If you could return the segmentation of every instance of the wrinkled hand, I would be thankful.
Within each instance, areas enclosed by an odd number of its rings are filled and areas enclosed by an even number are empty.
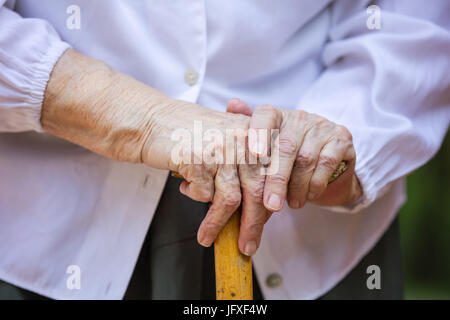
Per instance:
[[[268,130],[279,129],[279,140],[277,157],[271,156],[271,162],[277,161],[278,170],[273,175],[267,175],[264,188],[264,204],[267,209],[274,212],[282,209],[284,201],[287,200],[290,207],[296,209],[303,207],[307,200],[317,204],[327,206],[342,205],[354,201],[363,194],[358,180],[354,172],[356,157],[350,132],[344,127],[336,124],[320,116],[297,110],[278,109],[270,105],[263,105],[256,108],[253,113],[248,105],[241,101],[238,105],[235,98],[228,103],[230,111],[237,113],[252,114],[250,128]],[[249,137],[249,148],[252,153],[261,156],[267,156],[271,155],[270,139],[260,139],[260,135],[252,135],[250,130]],[[328,181],[342,159],[348,162],[348,169],[334,182],[328,185]]]
[[[244,253],[252,254],[258,246],[263,224],[267,218],[266,211],[262,203],[262,192],[264,184],[264,177],[258,175],[258,165],[246,165],[248,153],[245,136],[251,119],[245,115],[217,112],[192,103],[172,99],[152,88],[128,76],[114,70],[100,61],[87,57],[69,48],[59,59],[52,72],[48,83],[42,108],[41,121],[43,127],[47,132],[82,146],[92,151],[118,161],[142,163],[155,168],[177,171],[187,180],[180,185],[180,191],[194,200],[213,203],[199,229],[198,240],[202,245],[210,246],[231,215],[239,206],[244,198],[239,246]],[[190,159],[190,163],[175,161],[173,155],[179,144],[173,139],[173,134],[180,131],[193,139],[187,143],[187,151],[182,155]],[[222,139],[203,139],[204,135],[209,129],[234,142],[228,143]],[[209,160],[208,154],[223,155],[225,161],[205,161],[204,155]],[[201,123],[200,142],[196,141],[195,122]],[[244,142],[235,144],[234,140]],[[195,149],[200,145],[200,151]]]
[[[265,177],[260,172],[261,165],[256,162],[250,163],[246,138],[250,120],[248,116],[230,113],[216,112],[191,103],[174,100],[167,100],[171,103],[160,104],[152,117],[155,124],[143,148],[142,158],[144,163],[153,167],[166,167],[181,174],[185,180],[180,186],[180,191],[192,199],[199,201],[212,203],[205,218],[199,227],[198,236],[198,242],[205,246],[210,246],[231,216],[243,201],[239,247],[243,253],[250,255],[254,253],[259,244],[263,227],[270,214],[262,202],[263,190]],[[196,151],[191,140],[187,139],[186,148],[180,148],[179,143],[173,140],[173,132],[186,132],[187,136],[195,137],[194,120],[201,124],[203,137],[203,152]],[[183,154],[183,161],[175,164],[173,154],[174,150],[189,150],[188,154]],[[222,138],[212,142],[207,138],[207,132],[212,129],[219,133],[219,137],[227,137],[225,142]],[[206,161],[211,154],[215,155],[215,161]],[[197,159],[197,164],[192,160]]]

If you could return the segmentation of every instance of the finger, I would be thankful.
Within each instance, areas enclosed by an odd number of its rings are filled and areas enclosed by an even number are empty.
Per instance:
[[[241,196],[240,185],[236,167],[231,165],[219,166],[215,179],[215,192],[212,204],[209,209],[206,216],[200,225],[197,236],[198,243],[203,246],[208,247],[212,244],[231,216],[239,206],[241,201]]]
[[[312,126],[306,133],[302,142],[300,149],[297,153],[290,179],[288,190],[288,203],[291,208],[296,209],[303,207],[307,200],[310,181],[315,169],[319,156],[321,150],[328,140],[332,132],[331,128],[320,126]]]
[[[321,206],[333,206],[340,205],[346,203],[350,203],[358,199],[362,194],[362,189],[358,180],[354,172],[354,163],[352,166],[348,166],[346,171],[340,175],[338,179],[328,184],[324,192],[315,200],[313,202]]]
[[[271,167],[275,167],[277,169],[267,175],[266,180],[264,194],[264,203],[267,209],[271,211],[279,211],[282,209],[287,193],[288,185],[300,145],[301,145],[305,134],[305,121],[301,118],[305,115],[300,112],[298,113],[289,113],[289,119],[283,122],[279,135],[279,139],[276,145],[277,149],[272,151],[271,160]]]
[[[228,101],[226,111],[227,112],[238,114],[243,114],[249,116],[253,115],[252,114],[252,110],[249,105],[245,102],[237,98],[233,98]]]
[[[214,192],[214,182],[212,178],[205,178],[207,177],[201,179],[192,181],[191,182],[184,180],[180,185],[179,189],[182,194],[196,201],[203,202],[210,202],[213,200]]]
[[[242,205],[241,225],[238,244],[241,252],[249,257],[254,254],[259,246],[264,225],[271,214],[264,206],[263,199],[265,176],[260,174],[259,166],[239,166],[239,174],[243,198]]]
[[[268,155],[270,151],[270,136],[272,129],[279,129],[281,124],[282,119],[282,115],[280,111],[274,107],[270,105],[261,105],[256,108],[253,113],[250,123],[250,128],[248,134],[248,139],[249,149],[252,154],[261,156]]]
[[[310,182],[309,187],[308,200],[314,200],[320,197],[327,187],[328,181],[342,160],[347,160],[353,163],[355,159],[355,154],[352,142],[351,135],[345,133],[338,133],[324,146],[319,155],[318,161]]]

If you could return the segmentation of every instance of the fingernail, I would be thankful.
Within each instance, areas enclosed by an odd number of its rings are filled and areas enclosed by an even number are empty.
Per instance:
[[[204,239],[201,241],[199,241],[199,244],[204,247],[210,247],[212,245],[213,241],[209,239]]]
[[[312,200],[316,199],[316,195],[317,196],[315,193],[311,193],[311,191],[308,195],[308,200]]]
[[[300,204],[298,200],[291,200],[290,203],[290,207],[294,209],[298,209],[300,206]]]
[[[250,256],[254,254],[256,250],[256,242],[254,241],[249,241],[245,246],[244,250],[244,254],[248,256]]]
[[[276,194],[271,194],[268,201],[268,207],[273,210],[277,211],[281,209],[282,204],[281,202],[281,198]]]
[[[206,247],[210,247],[212,244],[214,240],[209,237],[205,236],[203,231],[199,231],[198,238],[198,242],[201,246]]]

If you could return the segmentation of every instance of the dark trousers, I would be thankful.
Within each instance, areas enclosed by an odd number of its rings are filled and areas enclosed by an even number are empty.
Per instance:
[[[196,240],[196,234],[199,226],[208,209],[208,204],[195,202],[179,193],[180,179],[169,177],[142,249],[129,286],[125,295],[125,299],[215,299],[214,247],[206,248],[199,245]],[[254,294],[256,299],[263,299],[257,283],[254,279]]]
[[[153,220],[143,245],[134,271],[125,295],[124,299],[215,299],[215,288],[213,248],[204,248],[196,243],[196,233],[199,225],[207,211],[208,205],[192,201],[178,192],[180,180],[169,177]],[[343,280],[320,299],[403,299],[403,293],[398,221],[396,219],[379,242]],[[41,296],[0,281],[0,299],[43,299]],[[366,270],[368,265],[378,265],[381,270],[381,289],[369,290],[366,285],[367,276]],[[254,298],[258,300],[263,299],[260,289],[254,277]]]

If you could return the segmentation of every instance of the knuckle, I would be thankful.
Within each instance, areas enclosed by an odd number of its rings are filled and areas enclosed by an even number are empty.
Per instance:
[[[329,121],[325,118],[320,118],[316,124],[316,127],[321,130],[327,131],[328,132],[332,132],[334,125],[333,123]]]
[[[310,184],[309,191],[317,194],[322,192],[327,186],[327,181],[324,179],[312,179],[310,182]]]
[[[245,125],[248,124],[248,116],[247,116],[243,114],[233,114],[233,120],[235,120],[235,125],[238,127],[244,127],[245,129]]]
[[[302,110],[292,110],[289,116],[290,117],[292,117],[292,120],[296,122],[301,122],[308,118],[309,114],[306,112]]]
[[[336,129],[337,136],[341,138],[341,139],[348,140],[352,140],[352,136],[350,132],[346,127],[339,125],[337,125],[335,131]]]
[[[211,198],[206,196],[199,196],[197,197],[193,197],[195,198],[192,200],[196,200],[197,201],[206,203],[211,201]]]
[[[294,155],[297,150],[297,141],[289,137],[280,137],[279,140],[279,150],[280,154],[288,155],[289,156]]]
[[[264,185],[258,184],[254,184],[247,190],[246,191],[252,200],[259,201],[257,202],[262,202],[263,198],[264,190]]]
[[[309,113],[303,110],[297,110],[297,113],[300,118],[304,119],[309,116]]]
[[[330,121],[324,117],[316,114],[310,114],[309,117],[310,120],[314,122],[316,126],[326,126],[330,125]]]
[[[286,185],[289,183],[289,177],[285,176],[286,175],[278,174],[279,173],[268,176],[267,179],[269,184]]]
[[[300,151],[302,152],[299,152],[295,161],[295,166],[302,169],[311,167],[315,162],[315,158],[312,153],[304,151]]]
[[[255,108],[255,112],[269,114],[275,114],[277,111],[275,107],[269,104],[264,104]]]
[[[226,193],[224,197],[224,205],[227,207],[236,208],[240,205],[241,201],[241,197],[242,199],[240,192],[229,192],[231,193]]]
[[[225,223],[224,222],[211,219],[207,219],[209,220],[205,221],[205,226],[203,227],[207,228],[205,229],[212,233],[216,233],[220,232],[223,227]]]
[[[328,169],[334,170],[337,166],[338,164],[338,160],[334,157],[332,157],[324,155],[320,155],[319,157],[318,164]]]
[[[350,159],[355,159],[356,157],[356,153],[354,148],[353,145],[351,145],[348,151],[348,155]]]
[[[200,191],[196,192],[195,197],[198,200],[196,201],[204,202],[208,202],[212,201],[213,197],[212,192],[209,190],[198,190]]]

